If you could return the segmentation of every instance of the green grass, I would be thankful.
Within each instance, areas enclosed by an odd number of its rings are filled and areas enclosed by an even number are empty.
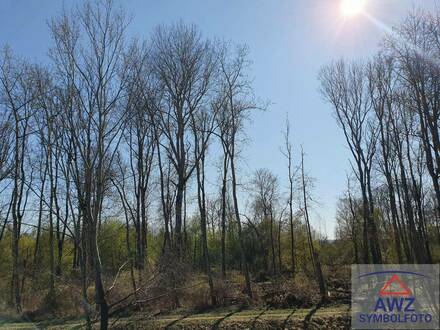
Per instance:
[[[306,320],[313,326],[320,329],[329,329],[334,327],[336,318],[345,325],[349,317],[349,309],[347,305],[338,305],[336,306],[328,306],[320,308],[315,311],[313,308],[303,309],[252,309],[248,310],[232,309],[219,309],[202,313],[181,311],[155,317],[143,314],[135,314],[127,318],[115,319],[110,319],[110,325],[117,329],[162,329],[166,327],[170,329],[210,329],[216,326],[219,329],[226,328],[243,329],[251,327],[273,329],[279,326],[289,328],[301,328]],[[50,320],[33,324],[29,322],[18,322],[12,319],[3,323],[0,318],[0,328],[7,329],[70,329],[81,328],[84,323],[79,320],[65,319],[67,320],[57,319]]]

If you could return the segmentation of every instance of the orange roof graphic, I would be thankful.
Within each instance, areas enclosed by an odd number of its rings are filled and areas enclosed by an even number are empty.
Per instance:
[[[394,274],[385,284],[381,289],[379,293],[380,296],[408,296],[413,295],[411,291],[404,283],[400,278],[398,275]],[[396,291],[396,287],[397,285],[397,289]]]

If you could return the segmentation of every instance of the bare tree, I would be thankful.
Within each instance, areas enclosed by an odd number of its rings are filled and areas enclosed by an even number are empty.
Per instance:
[[[147,211],[149,203],[148,199],[153,161],[156,146],[153,128],[154,122],[154,114],[158,101],[159,90],[157,89],[153,79],[147,50],[145,46],[141,47],[136,42],[132,44],[126,57],[126,61],[129,68],[129,82],[127,85],[127,126],[124,136],[125,141],[128,148],[128,162],[130,165],[135,204],[135,211],[133,220],[135,225],[136,235],[136,268],[143,270],[147,253]]]
[[[395,79],[393,75],[393,64],[392,59],[379,56],[370,64],[368,68],[369,90],[371,97],[374,112],[377,118],[380,136],[379,141],[381,149],[380,166],[385,177],[388,190],[389,205],[391,210],[391,217],[398,262],[403,264],[403,256],[401,246],[399,228],[398,224],[399,220],[392,176],[391,164],[393,153],[391,138],[391,119],[393,111],[393,104],[395,100],[395,93],[394,89]]]
[[[362,192],[364,225],[363,240],[363,262],[367,264],[370,260],[368,250],[369,245],[373,263],[382,263],[382,258],[379,243],[377,228],[373,216],[373,205],[371,185],[371,174],[373,158],[376,151],[377,130],[370,117],[371,103],[366,86],[365,69],[363,65],[359,64],[346,65],[343,61],[339,61],[322,69],[320,76],[322,86],[321,90],[326,100],[331,103],[335,111],[337,121],[343,130],[347,142],[355,162],[352,166],[355,172]]]
[[[303,213],[306,224],[308,241],[310,255],[315,273],[319,286],[320,293],[321,297],[321,301],[324,302],[327,298],[326,284],[322,270],[321,264],[319,256],[314,247],[313,239],[312,234],[310,223],[308,205],[309,198],[308,185],[309,180],[306,177],[304,167],[304,153],[301,149],[301,177],[302,189],[303,209]]]
[[[208,276],[208,282],[210,290],[211,301],[212,305],[216,305],[217,301],[215,293],[212,275],[208,245],[207,230],[207,222],[208,218],[207,211],[207,204],[205,186],[205,162],[209,140],[211,135],[214,130],[216,112],[214,111],[205,110],[204,112],[200,112],[197,116],[193,114],[191,120],[191,125],[193,129],[194,139],[194,159],[196,159],[197,195],[200,217],[201,237],[201,241],[203,252],[205,270]]]
[[[127,24],[123,12],[114,9],[111,1],[105,1],[94,4],[86,3],[83,7],[75,11],[70,18],[65,14],[50,23],[54,44],[51,55],[58,74],[60,87],[69,92],[75,99],[72,106],[66,109],[63,117],[64,127],[74,145],[72,169],[72,177],[75,183],[83,225],[83,240],[86,239],[95,281],[95,299],[100,311],[100,329],[107,329],[109,309],[102,277],[102,267],[97,239],[98,229],[101,219],[103,200],[108,190],[109,182],[110,168],[122,137],[121,132],[125,124],[125,114],[120,108],[124,96],[123,91],[126,84],[126,69],[123,65],[124,34]],[[84,270],[85,263],[82,259],[81,263]]]
[[[295,276],[295,270],[296,266],[295,259],[295,244],[294,235],[293,212],[293,199],[294,187],[295,171],[293,165],[293,157],[292,144],[290,140],[290,123],[288,117],[286,120],[286,125],[284,133],[284,148],[280,150],[286,158],[288,163],[287,165],[288,171],[288,197],[289,215],[290,237],[290,249],[291,265],[291,269],[293,277]]]
[[[177,253],[181,256],[183,247],[182,230],[184,207],[184,193],[187,182],[194,170],[198,160],[192,158],[191,133],[189,128],[191,117],[207,104],[214,73],[215,55],[213,48],[209,41],[203,40],[195,26],[189,26],[179,23],[169,27],[161,26],[156,29],[152,41],[153,55],[153,70],[163,89],[163,100],[157,121],[166,143],[161,146],[166,150],[167,156],[172,162],[177,175],[175,209],[175,245]]]
[[[426,167],[431,178],[437,201],[437,207],[440,212],[440,186],[439,182],[440,156],[440,144],[439,121],[440,111],[439,76],[440,68],[434,59],[439,55],[440,49],[439,37],[440,33],[440,17],[438,13],[432,14],[422,11],[418,11],[409,15],[403,23],[396,30],[396,35],[387,37],[384,48],[397,60],[397,68],[401,82],[411,100],[408,106],[417,113],[419,129],[418,134],[423,146],[426,162]]]
[[[0,68],[0,102],[10,117],[11,118],[12,140],[12,149],[13,165],[11,173],[12,179],[11,211],[12,219],[12,267],[11,290],[11,302],[20,314],[22,306],[21,299],[21,283],[20,276],[23,272],[20,266],[19,244],[23,217],[26,209],[30,189],[28,188],[32,181],[32,173],[28,173],[27,169],[28,153],[27,155],[29,136],[31,133],[30,123],[33,113],[32,102],[35,97],[35,91],[32,87],[32,78],[29,65],[19,60],[14,60],[13,55],[9,48],[2,49]]]
[[[237,225],[238,233],[240,244],[240,253],[242,269],[245,276],[247,294],[252,298],[251,284],[249,270],[244,251],[244,245],[242,237],[242,227],[238,202],[237,191],[237,181],[236,160],[238,152],[239,135],[250,110],[258,108],[252,94],[251,84],[246,75],[246,70],[248,65],[247,54],[247,48],[243,47],[238,47],[232,55],[227,44],[221,49],[220,60],[220,74],[222,82],[222,91],[224,94],[225,102],[223,111],[227,113],[227,117],[229,129],[225,133],[226,135],[221,140],[224,151],[226,151],[229,162],[231,173],[231,179],[232,195],[234,214]]]
[[[10,175],[13,168],[12,156],[13,152],[12,144],[13,138],[12,119],[10,111],[1,111],[0,118],[0,183],[7,181]],[[11,204],[8,199],[6,210],[7,209],[5,216],[1,215],[1,221],[0,242],[2,239],[9,219]],[[0,186],[2,194],[7,188]],[[5,107],[4,103],[0,106]]]
[[[226,279],[226,229],[227,207],[227,201],[228,171],[230,164],[228,149],[230,144],[231,131],[230,120],[231,120],[229,111],[223,111],[222,112],[223,108],[221,108],[216,116],[218,124],[217,123],[218,131],[218,136],[221,143],[222,149],[222,157],[221,180],[222,180],[221,187],[221,267],[222,277]]]
[[[253,191],[254,199],[254,208],[256,212],[261,214],[260,216],[263,222],[269,222],[269,243],[271,254],[272,264],[271,262],[272,270],[272,274],[277,274],[279,269],[276,262],[277,255],[276,254],[275,237],[274,228],[276,204],[279,197],[278,186],[278,178],[266,169],[258,169],[255,173],[251,183],[251,190]]]

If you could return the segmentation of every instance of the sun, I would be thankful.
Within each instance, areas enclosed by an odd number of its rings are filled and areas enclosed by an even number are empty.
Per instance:
[[[340,8],[341,12],[344,17],[353,17],[359,15],[363,10],[366,4],[366,0],[341,0],[340,4]]]

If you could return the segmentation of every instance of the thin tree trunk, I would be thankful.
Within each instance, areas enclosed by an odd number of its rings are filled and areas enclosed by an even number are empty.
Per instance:
[[[232,193],[234,208],[234,212],[237,224],[239,240],[240,252],[242,267],[244,273],[246,285],[246,292],[251,299],[252,297],[252,293],[250,277],[248,266],[248,264],[246,260],[244,246],[240,216],[239,211],[237,193],[237,185],[235,168],[234,155],[234,140],[231,146],[232,149],[230,153],[230,161],[232,180]]]
[[[212,276],[209,253],[207,238],[207,225],[205,193],[204,182],[204,156],[202,155],[199,162],[198,161],[196,165],[196,169],[198,192],[198,201],[200,216],[201,233],[204,262],[204,266],[208,277],[208,282],[210,290],[211,301],[212,305],[216,305],[217,303]],[[197,137],[195,137],[195,149],[197,154],[199,148],[198,141]]]
[[[326,301],[327,297],[326,286],[318,254],[317,253],[314,248],[309,217],[307,201],[308,200],[306,190],[306,186],[304,168],[304,154],[302,151],[301,156],[301,163],[302,183],[302,187],[304,210],[304,214],[306,222],[308,239],[312,262],[314,266],[316,276],[318,281],[321,298],[321,301]]]
[[[227,181],[228,159],[228,155],[225,147],[223,147],[224,151],[223,160],[223,174],[222,183],[221,196],[222,200],[221,219],[221,264],[222,276],[224,280],[226,277],[226,199]]]
[[[35,276],[35,272],[39,265],[40,260],[40,245],[41,227],[42,223],[43,205],[44,193],[45,183],[47,175],[47,162],[45,162],[44,173],[43,171],[43,176],[41,179],[41,185],[40,190],[38,216],[37,229],[35,246],[34,255],[34,262],[33,279]]]
[[[272,207],[270,206],[269,214],[270,216],[270,239],[272,259],[272,274],[276,275],[275,274],[277,273],[276,258],[275,249],[274,234],[273,232],[274,222],[272,210]]]

